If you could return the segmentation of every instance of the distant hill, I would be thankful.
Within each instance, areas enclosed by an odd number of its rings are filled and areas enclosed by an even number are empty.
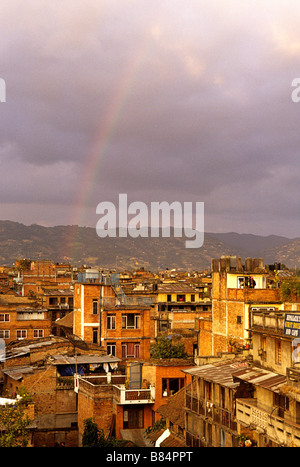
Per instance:
[[[135,239],[130,237],[120,238],[113,238],[109,237],[102,239],[97,236],[95,228],[89,227],[67,226],[44,227],[36,224],[28,226],[14,221],[0,221],[0,265],[13,265],[17,259],[26,258],[35,260],[40,259],[46,259],[58,262],[69,262],[73,265],[86,264],[92,266],[121,269],[143,267],[154,271],[160,268],[177,268],[199,270],[210,268],[211,258],[217,258],[223,255],[236,255],[244,258],[248,256],[263,258],[265,264],[270,264],[274,262],[282,262],[291,267],[298,266],[300,262],[300,239],[290,239],[273,235],[266,237],[249,234],[226,233],[222,234],[207,233],[202,247],[198,249],[185,249],[185,237],[179,238],[170,237],[146,238],[139,237]]]
[[[254,257],[262,257],[266,250],[279,247],[285,244],[291,240],[286,237],[279,236],[273,235],[266,236],[262,236],[251,234],[240,234],[233,232],[227,233],[210,233],[208,234],[218,239],[226,244],[235,248],[239,250],[242,256],[242,252],[244,252],[245,256]]]

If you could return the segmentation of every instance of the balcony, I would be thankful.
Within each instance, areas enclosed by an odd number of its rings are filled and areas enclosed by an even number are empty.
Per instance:
[[[78,376],[78,381],[75,385],[75,392],[79,391],[93,393],[94,397],[96,396],[101,397],[101,393],[106,393],[108,392],[104,389],[109,387],[112,391],[112,396],[115,400],[117,404],[123,405],[138,404],[153,404],[155,400],[155,387],[150,386],[150,388],[130,389],[126,388],[126,379],[125,375],[116,375],[114,376]]]
[[[47,318],[47,314],[45,311],[27,310],[20,310],[22,311],[17,311],[17,313],[16,318],[17,316],[17,321],[39,320],[44,320]]]
[[[279,311],[275,312],[260,312],[252,311],[253,320],[252,325],[254,331],[261,332],[267,332],[282,335],[284,331],[284,313]]]
[[[193,396],[187,389],[186,394],[186,409],[190,410],[198,414],[203,418],[207,418],[211,419],[213,423],[221,425],[230,429],[233,431],[237,431],[237,425],[235,419],[234,414],[228,410],[220,407],[213,403],[200,398]]]
[[[128,389],[124,386],[118,385],[114,385],[114,393],[117,403],[121,405],[138,404],[153,404],[155,400],[155,387],[151,387],[148,389]]]
[[[236,418],[237,422],[258,432],[258,433],[262,433],[279,445],[296,446],[300,447],[300,425],[286,420],[276,414],[279,412],[277,407],[270,408],[270,411],[266,411],[258,407],[257,399],[236,399]]]

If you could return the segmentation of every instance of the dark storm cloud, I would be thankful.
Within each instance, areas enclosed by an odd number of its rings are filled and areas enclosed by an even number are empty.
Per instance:
[[[298,27],[300,9],[294,2],[222,0],[209,2],[192,0],[187,2],[127,0],[49,2],[41,0],[12,0],[0,5],[0,75],[7,83],[7,102],[0,105],[1,218],[48,224],[71,222],[81,186],[89,183],[83,214],[84,222],[94,226],[96,205],[103,200],[116,200],[119,193],[126,192],[131,200],[154,201],[204,201],[207,230],[233,230],[264,234],[275,233],[296,236],[299,228],[297,219],[299,192],[299,139],[300,107],[291,101],[291,83],[300,71],[300,35]],[[82,178],[93,154],[100,159],[88,181]]]

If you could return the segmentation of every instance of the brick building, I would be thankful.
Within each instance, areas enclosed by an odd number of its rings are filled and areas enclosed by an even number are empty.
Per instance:
[[[191,366],[191,361],[177,361],[173,358],[173,361],[158,362],[152,361],[137,361],[128,364],[126,375],[114,375],[108,380],[102,377],[80,377],[78,391],[78,407],[79,443],[80,446],[84,427],[84,419],[93,417],[99,428],[103,429],[106,435],[113,434],[119,439],[129,439],[135,441],[139,440],[141,446],[145,446],[144,432],[147,427],[152,427],[160,417],[155,411],[167,401],[169,396],[183,388],[186,380],[182,370]]]
[[[180,335],[185,346],[185,350],[189,356],[193,356],[196,352],[197,346],[197,329],[195,329],[195,320],[211,314],[211,308],[210,289],[206,288],[207,292],[204,292],[205,287],[196,287],[183,283],[166,283],[157,285],[156,313],[153,317],[155,324],[154,333],[154,337],[159,337],[165,334],[172,335]]]
[[[34,300],[27,297],[21,297],[14,294],[2,294],[0,297],[0,338],[3,339],[6,345],[12,341],[20,339],[27,339],[47,337],[51,334],[51,317],[48,309],[41,306]]]
[[[51,329],[52,334],[57,335],[63,335],[65,334],[60,326],[58,326],[57,322],[73,311],[73,287],[65,289],[57,289],[54,285],[42,288],[42,295],[40,296],[40,300],[43,306],[49,311],[49,315],[52,323]]]
[[[257,259],[247,258],[243,265],[241,259],[234,256],[226,256],[216,260],[212,260],[212,279],[213,283],[212,292],[211,355],[216,355],[218,352],[229,351],[249,345],[250,337],[249,329],[250,325],[250,306],[267,307],[277,307],[282,305],[278,288],[269,288],[269,274],[263,266],[262,259]],[[209,338],[208,322],[206,328],[206,335],[202,334],[200,328],[200,343],[199,348],[209,346],[205,343],[205,338]]]
[[[19,294],[23,296],[33,296],[37,298],[43,295],[43,287],[54,285],[57,288],[65,289],[71,287],[75,278],[73,270],[69,264],[58,264],[51,261],[43,260],[36,261],[26,260],[20,260],[16,262],[16,267],[18,271],[18,275],[14,278],[15,286]]]
[[[3,396],[14,397],[22,387],[26,388],[33,398],[35,410],[34,422],[36,427],[33,438],[33,444],[37,447],[45,446],[52,447],[62,442],[69,447],[76,447],[78,443],[78,402],[74,374],[96,375],[101,374],[106,375],[107,370],[112,371],[118,364],[118,359],[106,355],[96,346],[85,346],[87,349],[79,348],[75,349],[73,344],[66,339],[59,337],[53,337],[49,339],[42,339],[35,341],[23,341],[18,344],[9,346],[6,352],[6,359],[1,363],[0,380]]]
[[[151,323],[150,319],[151,309],[149,297],[127,297],[122,290],[118,283],[118,276],[103,276],[96,271],[91,272],[80,278],[81,282],[75,284],[74,293],[73,332],[87,342],[97,343],[106,349],[107,353],[116,356],[125,362],[129,359],[144,358],[150,358]]]

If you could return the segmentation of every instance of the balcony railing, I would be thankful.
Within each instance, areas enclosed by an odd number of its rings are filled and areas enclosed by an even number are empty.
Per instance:
[[[151,387],[148,389],[126,389],[126,386],[114,385],[114,394],[118,403],[123,405],[130,404],[153,404],[155,400],[155,388]]]
[[[236,420],[244,426],[249,427],[259,432],[263,433],[279,445],[288,445],[300,446],[300,425],[296,423],[289,421],[284,418],[278,416],[278,408],[274,407],[267,411],[260,408],[257,403],[257,399],[236,399]]]
[[[205,401],[204,399],[196,397],[187,391],[186,394],[186,408],[194,412],[195,412],[201,416],[210,418],[214,423],[219,424],[232,430],[233,431],[237,431],[237,426],[234,414],[227,409],[217,406],[213,403],[209,401]]]
[[[150,388],[131,389],[127,389],[125,384],[126,380],[126,375],[114,375],[109,377],[105,376],[80,376],[76,377],[75,385],[74,389],[77,393],[81,383],[83,386],[87,384],[92,386],[95,393],[97,392],[97,386],[100,390],[104,385],[108,385],[113,388],[113,395],[117,403],[122,405],[131,404],[153,404],[155,400],[155,387],[150,385]]]

